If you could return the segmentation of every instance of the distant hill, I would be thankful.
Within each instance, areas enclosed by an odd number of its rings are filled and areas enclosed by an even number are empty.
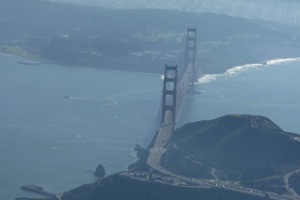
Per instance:
[[[241,0],[237,1],[227,0],[216,0],[212,1],[202,0],[167,0],[163,1],[159,0],[133,0],[129,1],[125,0],[48,0],[51,1],[73,3],[88,5],[98,6],[108,8],[131,9],[140,9],[151,8],[160,9],[177,10],[189,12],[195,12],[200,13],[207,12],[220,14],[224,14],[232,16],[236,16],[251,19],[261,19],[274,21],[282,23],[293,24],[300,25],[300,21],[297,12],[297,8],[300,4],[300,2],[296,0],[265,0],[261,1],[253,0]]]
[[[284,192],[284,176],[294,170],[300,169],[300,151],[300,144],[299,135],[292,133],[285,132],[269,119],[261,116],[235,115],[229,115],[212,120],[203,121],[187,124],[175,131],[164,158],[161,162],[164,166],[175,173],[191,177],[239,181],[243,184],[261,189],[271,190],[279,192]]]
[[[186,27],[198,27],[198,63],[204,73],[221,73],[234,66],[252,63],[260,63],[270,59],[300,56],[300,26],[289,26],[268,21],[249,20],[218,14],[212,14],[206,13],[200,14],[188,12],[164,10],[160,9],[138,9],[134,10],[124,9],[105,9],[97,7],[48,2],[40,0],[0,0],[0,51],[6,53],[25,54],[32,54],[46,61],[69,65],[158,73],[163,73],[164,64],[176,64],[183,69]]]

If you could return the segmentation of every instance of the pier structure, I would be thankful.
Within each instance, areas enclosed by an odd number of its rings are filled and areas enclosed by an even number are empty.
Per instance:
[[[15,198],[15,200],[60,200],[60,195],[45,191],[44,191],[43,187],[35,185],[24,185],[20,187],[22,188],[20,189],[28,191],[45,196],[47,197],[34,198],[30,198],[24,197]]]
[[[187,31],[186,39],[185,56],[185,66],[187,70],[190,64],[191,65],[192,65],[192,73],[191,86],[190,88],[193,92],[194,88],[194,83],[196,80],[196,62],[197,44],[197,29],[195,28],[188,28]]]
[[[178,65],[172,66],[165,65],[165,69],[163,86],[162,99],[162,109],[161,124],[162,124],[166,121],[165,116],[166,118],[166,112],[169,111],[171,112],[171,116],[172,118],[171,123],[174,124],[175,124],[176,115],[176,111],[177,91],[177,81],[178,77],[177,66]]]

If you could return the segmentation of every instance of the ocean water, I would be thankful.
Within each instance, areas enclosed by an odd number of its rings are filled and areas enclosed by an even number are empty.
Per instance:
[[[102,163],[109,174],[127,169],[127,166],[136,160],[133,150],[136,143],[147,147],[155,132],[151,129],[156,119],[160,101],[162,82],[160,75],[95,69],[63,66],[46,64],[42,65],[26,65],[18,64],[19,61],[31,62],[17,56],[0,55],[0,200],[11,200],[17,197],[31,197],[35,195],[19,190],[20,185],[35,184],[43,186],[46,191],[58,193],[95,181],[93,173],[98,164]]]
[[[4,55],[0,55],[0,200],[11,200],[17,197],[34,197],[35,195],[18,189],[21,185],[34,184],[43,186],[45,190],[52,192],[63,192],[80,185],[94,181],[93,172],[99,163],[103,163],[108,174],[124,170],[136,159],[133,150],[135,144],[148,145],[154,134],[153,126],[156,122],[160,102],[162,83],[160,75],[63,66],[55,65],[22,65],[17,62],[27,60],[19,57]],[[300,117],[300,98],[299,59],[280,59],[261,64],[252,64],[234,67],[223,74],[216,75],[212,74],[200,77],[196,87],[200,94],[186,95],[177,120],[177,128],[188,122],[211,119],[228,114],[244,114],[263,115],[270,118],[282,128],[287,131],[300,133],[300,125],[297,121]]]
[[[285,131],[300,133],[300,81],[299,77],[300,71],[300,62],[299,58],[283,59],[271,60],[263,64],[251,64],[234,67],[223,74],[211,74],[200,77],[197,84],[196,89],[200,94],[191,95],[187,95],[182,105],[180,113],[177,122],[178,127],[182,126],[184,123],[193,121],[213,119],[228,114],[243,114],[262,115],[267,117],[273,121]]]

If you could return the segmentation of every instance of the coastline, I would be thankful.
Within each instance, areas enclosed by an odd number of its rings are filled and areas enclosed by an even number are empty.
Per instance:
[[[269,59],[264,61],[260,63],[252,63],[241,65],[233,66],[229,68],[224,71],[220,70],[220,73],[208,74],[202,74],[198,77],[198,81],[194,84],[200,85],[198,84],[203,84],[208,83],[217,79],[223,76],[235,76],[241,73],[252,70],[258,70],[265,67],[287,63],[292,62],[296,62],[300,61],[300,57],[288,57],[286,58],[279,58]],[[49,64],[53,64],[71,67],[84,67],[96,69],[113,70],[122,71],[131,73],[138,73],[154,75],[159,75],[162,80],[164,79],[163,72],[159,73],[160,72],[152,72],[148,70],[143,70],[143,68],[139,70],[131,69],[122,69],[118,67],[100,66],[102,67],[88,66],[89,65],[84,66],[79,64],[78,65],[74,64],[60,63],[61,62],[48,61],[39,57],[35,55],[27,54],[29,55],[21,54],[4,52],[0,50],[0,55],[15,56],[27,59],[29,62],[20,61],[17,63],[24,65],[36,65]]]
[[[254,70],[258,70],[265,67],[287,63],[294,62],[298,62],[300,61],[300,57],[293,57],[291,58],[280,58],[268,60],[261,63],[254,63],[236,66],[233,66],[233,67],[226,70],[225,72],[216,74],[206,74],[202,75],[198,78],[198,82],[195,84],[203,84],[208,83],[217,79],[220,77],[225,76],[234,76],[247,71]]]
[[[26,59],[29,61],[18,61],[18,64],[27,65],[32,65],[49,64],[58,64],[54,62],[50,62],[43,59],[32,54],[20,54],[16,53],[6,52],[0,50],[0,55],[3,56],[14,56]]]

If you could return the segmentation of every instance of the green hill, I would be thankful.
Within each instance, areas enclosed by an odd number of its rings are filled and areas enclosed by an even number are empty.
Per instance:
[[[239,181],[243,184],[250,186],[256,186],[261,189],[270,189],[279,192],[284,192],[283,176],[289,172],[300,168],[300,154],[296,153],[300,151],[300,144],[297,134],[285,132],[269,119],[261,116],[237,115],[228,115],[213,120],[190,123],[175,131],[164,158],[161,162],[168,169],[176,173],[191,177],[230,180]],[[279,186],[276,188],[268,188],[268,185],[274,185]]]

